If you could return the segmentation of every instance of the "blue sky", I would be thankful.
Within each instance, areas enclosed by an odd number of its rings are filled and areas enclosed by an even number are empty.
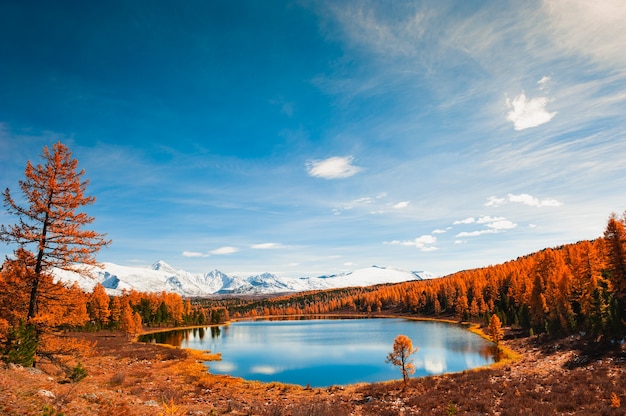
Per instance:
[[[43,147],[60,140],[68,145],[91,181],[88,191],[98,199],[86,212],[97,218],[93,227],[114,241],[97,259],[140,267],[161,260],[195,273],[215,269],[240,275],[269,272],[284,276],[313,276],[377,265],[429,271],[438,275],[502,262],[547,247],[601,236],[610,213],[626,210],[626,30],[626,5],[622,0],[589,1],[262,1],[225,1],[44,2],[3,1],[0,10],[0,185],[17,195],[26,160],[37,161]],[[14,221],[3,212],[2,224]],[[2,245],[3,258],[13,247]]]

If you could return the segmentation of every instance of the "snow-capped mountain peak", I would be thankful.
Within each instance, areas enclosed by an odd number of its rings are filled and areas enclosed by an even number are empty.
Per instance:
[[[146,268],[121,266],[111,263],[104,263],[102,268],[94,267],[92,271],[93,279],[85,278],[75,273],[59,270],[55,271],[57,279],[70,283],[77,282],[85,291],[91,291],[97,283],[101,283],[109,294],[115,295],[125,290],[134,290],[142,292],[174,292],[184,296],[205,296],[215,294],[268,294],[297,292],[357,286],[367,286],[386,283],[396,283],[434,277],[426,272],[414,272],[388,267],[374,266],[346,273],[315,277],[292,278],[282,277],[267,273],[246,277],[230,276],[218,270],[214,270],[207,273],[192,273],[177,269],[161,260]]]
[[[157,271],[162,271],[170,273],[175,273],[178,271],[177,270],[162,260],[159,260],[151,266],[151,269]]]

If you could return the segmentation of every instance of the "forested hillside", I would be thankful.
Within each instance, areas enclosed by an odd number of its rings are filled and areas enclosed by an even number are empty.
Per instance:
[[[425,316],[453,316],[461,320],[483,320],[486,324],[491,314],[497,314],[505,325],[514,325],[533,333],[547,332],[551,334],[562,335],[577,331],[585,331],[593,335],[623,336],[626,316],[626,243],[625,218],[611,215],[604,236],[592,241],[585,241],[547,249],[501,264],[477,269],[462,271],[442,278],[380,286],[307,293],[270,299],[250,301],[231,299],[219,301],[203,302],[207,306],[224,306],[235,316],[253,316],[313,314],[346,311],[361,313],[396,311]]]

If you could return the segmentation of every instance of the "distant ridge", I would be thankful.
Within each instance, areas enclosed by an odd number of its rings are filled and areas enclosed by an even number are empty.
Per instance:
[[[230,276],[216,269],[206,273],[192,273],[177,269],[161,260],[148,267],[135,267],[123,266],[112,263],[104,263],[102,268],[91,268],[93,279],[83,277],[76,273],[60,270],[55,270],[55,275],[58,280],[71,284],[75,282],[85,291],[91,291],[97,283],[101,283],[110,295],[120,294],[124,290],[134,290],[142,292],[171,292],[186,296],[203,296],[219,294],[266,294],[289,293],[357,286],[369,286],[380,284],[428,279],[435,276],[423,271],[408,271],[391,267],[373,266],[356,270],[351,272],[317,277],[287,278],[267,273],[246,277]]]

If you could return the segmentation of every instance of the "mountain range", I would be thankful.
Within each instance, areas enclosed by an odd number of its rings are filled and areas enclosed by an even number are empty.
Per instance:
[[[150,267],[135,267],[123,266],[112,263],[103,263],[101,267],[90,268],[92,278],[82,276],[77,273],[64,270],[55,270],[55,278],[69,284],[76,282],[84,291],[92,291],[96,283],[101,283],[110,295],[118,295],[124,290],[134,290],[142,292],[174,292],[186,297],[228,294],[244,295],[249,294],[267,294],[288,293],[358,286],[368,286],[387,283],[396,283],[413,280],[420,280],[435,277],[428,273],[421,271],[409,271],[389,267],[373,266],[356,270],[352,272],[326,276],[297,278],[279,277],[270,273],[265,273],[248,277],[230,276],[217,270],[206,273],[192,273],[182,270],[176,269],[163,261],[158,261]]]

